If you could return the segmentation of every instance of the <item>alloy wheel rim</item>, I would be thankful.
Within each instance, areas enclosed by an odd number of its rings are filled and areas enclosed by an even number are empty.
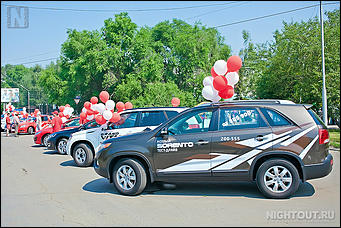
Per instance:
[[[76,156],[75,156],[77,161],[80,163],[84,163],[86,159],[86,152],[83,150],[85,149],[79,148],[76,150]]]
[[[290,171],[286,168],[282,166],[272,166],[265,172],[264,177],[264,181],[266,188],[275,193],[282,193],[286,191],[290,188],[291,185],[293,180]]]
[[[47,146],[48,144],[48,136],[45,136],[44,141],[44,145]]]
[[[123,165],[117,170],[116,177],[117,182],[122,189],[126,190],[130,190],[135,186],[136,182],[136,176],[135,172],[130,166],[126,165]]]
[[[61,140],[58,144],[58,148],[60,153],[65,154],[66,152],[66,144],[65,140]]]

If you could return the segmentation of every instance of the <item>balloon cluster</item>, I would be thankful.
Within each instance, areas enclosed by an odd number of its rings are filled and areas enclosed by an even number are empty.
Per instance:
[[[64,123],[71,117],[74,110],[74,108],[72,108],[69,104],[65,104],[67,105],[57,107],[59,108],[59,112],[58,114],[60,118],[61,118],[63,123]]]
[[[115,107],[115,103],[114,101],[109,99],[109,93],[106,91],[102,91],[99,95],[100,100],[104,103],[98,103],[98,98],[94,96],[90,100],[85,102],[82,111],[80,115],[80,119],[85,123],[93,119],[95,119],[98,124],[102,125],[106,123],[107,121],[115,123],[119,121],[120,119],[120,115],[119,113],[127,109],[132,109],[133,107],[132,103],[130,102],[122,103],[124,102],[117,102]],[[114,111],[116,106],[117,112]]]
[[[203,83],[204,87],[202,91],[202,94],[204,98],[211,101],[216,102],[220,101],[220,99],[227,99],[231,98],[234,94],[234,88],[235,84],[239,81],[239,76],[237,72],[242,66],[242,59],[238,56],[230,56],[227,61],[221,60],[216,61],[214,65],[211,69],[211,76],[204,77]]]
[[[10,103],[9,102],[6,106],[5,112],[6,111],[7,113],[7,111],[11,112],[14,111],[15,107]]]

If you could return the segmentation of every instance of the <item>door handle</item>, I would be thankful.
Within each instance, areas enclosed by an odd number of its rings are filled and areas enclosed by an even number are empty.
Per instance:
[[[263,141],[264,139],[265,138],[261,135],[258,135],[256,138],[257,141]]]
[[[200,145],[204,145],[209,143],[209,141],[207,141],[200,140],[194,144]]]

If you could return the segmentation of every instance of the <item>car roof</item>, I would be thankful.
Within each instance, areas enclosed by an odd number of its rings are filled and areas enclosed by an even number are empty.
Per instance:
[[[122,114],[127,112],[138,111],[158,111],[162,110],[167,111],[174,111],[181,112],[189,108],[185,107],[143,107],[141,108],[136,108],[125,110],[121,112]]]

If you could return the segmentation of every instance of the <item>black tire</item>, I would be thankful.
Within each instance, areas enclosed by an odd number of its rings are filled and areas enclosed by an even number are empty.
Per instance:
[[[48,140],[47,139],[50,134],[46,134],[42,137],[41,141],[43,146],[47,147],[48,145]]]
[[[116,188],[121,194],[126,195],[130,195],[130,196],[139,194],[145,189],[147,182],[147,177],[146,172],[142,165],[139,161],[134,159],[125,158],[120,160],[115,164],[115,165],[112,172],[112,176],[113,182]],[[130,184],[126,184],[126,190],[124,187],[124,182],[128,183],[127,182],[127,179],[123,180],[122,186],[118,179],[120,175],[118,174],[121,173],[121,178],[123,173],[124,167],[128,168],[128,171],[132,171],[129,173],[135,175],[126,175],[126,177],[130,180],[128,181],[134,186],[127,186]],[[135,177],[135,180],[131,179],[127,177]],[[134,173],[131,172],[133,171]]]
[[[78,143],[74,148],[72,155],[75,162],[79,167],[88,167],[92,165],[93,163],[93,159],[94,155],[93,154],[92,149],[88,144],[84,143]]]
[[[34,132],[34,128],[32,127],[28,127],[28,131],[27,129],[28,134],[32,135]]]
[[[265,197],[270,198],[280,199],[287,198],[293,195],[297,190],[299,186],[300,182],[300,177],[296,167],[290,162],[284,159],[269,159],[262,164],[257,171],[256,177],[256,181],[258,188],[262,193]],[[276,176],[275,171],[276,167],[278,171]],[[279,174],[285,174],[282,178]],[[264,182],[267,181],[268,185]],[[277,191],[276,188],[276,183],[277,185]]]
[[[64,155],[66,154],[66,150],[67,138],[62,138],[58,140],[57,141],[56,145],[57,151],[58,153]],[[63,150],[62,147],[65,146],[65,147]]]

